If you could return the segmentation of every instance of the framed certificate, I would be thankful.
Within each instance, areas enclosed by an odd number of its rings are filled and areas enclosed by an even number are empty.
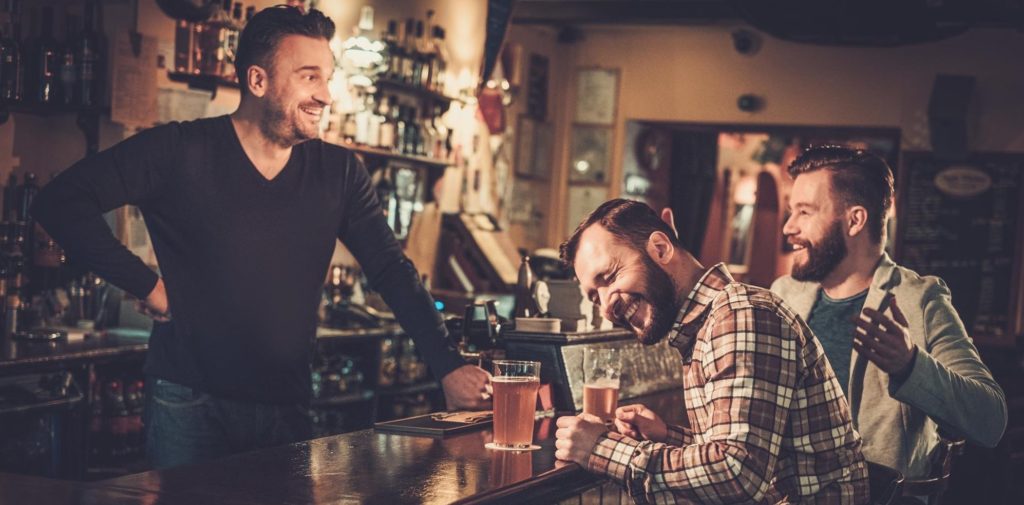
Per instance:
[[[578,123],[601,125],[613,125],[615,121],[617,100],[619,73],[618,69],[583,68],[578,71],[577,78],[576,103],[574,121]]]

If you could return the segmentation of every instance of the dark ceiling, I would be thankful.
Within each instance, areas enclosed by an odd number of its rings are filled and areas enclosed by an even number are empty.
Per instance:
[[[727,22],[743,22],[781,39],[816,44],[874,46],[895,46],[933,41],[953,36],[975,27],[999,28],[1024,30],[1024,0],[514,0],[511,23],[574,28],[590,25],[688,25]]]

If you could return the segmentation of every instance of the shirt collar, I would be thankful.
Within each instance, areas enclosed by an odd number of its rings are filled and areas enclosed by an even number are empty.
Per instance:
[[[689,350],[695,340],[697,333],[703,325],[712,302],[723,289],[729,284],[735,282],[724,263],[719,263],[706,270],[684,300],[681,307],[674,325],[668,336],[668,343],[685,355]]]

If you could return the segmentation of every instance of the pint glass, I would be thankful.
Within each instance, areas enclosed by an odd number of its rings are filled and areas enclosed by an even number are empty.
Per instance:
[[[596,416],[605,421],[613,420],[617,406],[619,394],[621,369],[621,358],[618,349],[610,348],[585,348],[584,353],[584,379],[583,412]]]
[[[540,362],[497,360],[494,364],[494,373],[491,380],[493,389],[493,447],[499,449],[518,450],[529,449],[532,442],[537,392],[539,387]]]

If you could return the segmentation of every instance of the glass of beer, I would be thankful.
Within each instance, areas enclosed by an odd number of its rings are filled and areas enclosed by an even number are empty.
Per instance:
[[[583,412],[596,416],[607,422],[613,420],[618,401],[620,384],[621,366],[621,358],[619,350],[614,348],[585,348],[584,353],[584,377]]]
[[[495,360],[494,365],[494,372],[491,382],[493,390],[493,442],[490,446],[497,449],[514,450],[525,450],[531,448],[533,436],[537,393],[539,386],[540,362],[531,361]]]

